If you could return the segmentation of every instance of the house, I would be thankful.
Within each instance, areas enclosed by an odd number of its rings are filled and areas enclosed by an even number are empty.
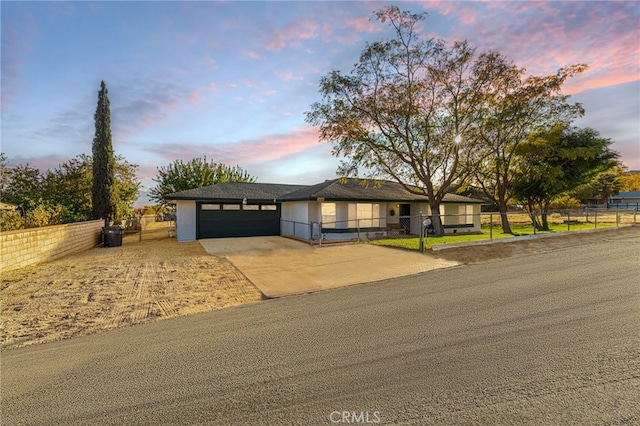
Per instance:
[[[420,215],[430,215],[427,196],[411,194],[401,185],[394,182],[332,179],[315,185],[294,185],[258,183],[228,182],[171,194],[165,198],[176,205],[176,228],[178,241],[189,241],[206,238],[282,235],[308,240],[318,238],[320,234],[327,239],[352,239],[364,233],[377,236],[385,236],[392,229],[408,234],[419,235],[421,227]],[[440,212],[447,233],[480,233],[480,209],[482,201],[448,193],[441,203]]]
[[[630,191],[628,192],[620,192],[619,194],[611,196],[608,201],[607,208],[632,209],[640,209],[640,191]]]

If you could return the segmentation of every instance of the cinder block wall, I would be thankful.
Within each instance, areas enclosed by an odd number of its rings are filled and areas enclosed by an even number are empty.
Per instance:
[[[91,221],[13,231],[0,232],[0,271],[8,271],[38,263],[51,261],[69,254],[89,249],[97,245],[101,240],[101,228],[105,225],[103,220]]]

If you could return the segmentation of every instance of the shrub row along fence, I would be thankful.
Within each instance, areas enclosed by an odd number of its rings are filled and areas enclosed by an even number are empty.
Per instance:
[[[425,228],[425,215],[410,216],[369,218],[335,222],[315,223],[298,222],[285,220],[281,220],[281,234],[287,236],[309,241],[320,245],[331,242],[372,240],[396,238],[417,238],[421,236],[428,236],[431,232]],[[529,235],[548,232],[563,232],[637,224],[640,217],[638,210],[579,209],[551,211],[546,215],[546,221],[550,230],[542,230],[543,216],[539,211],[532,214],[524,212],[510,212],[506,214],[513,235]],[[502,213],[490,213],[445,215],[440,215],[445,231],[445,235],[485,234],[487,238],[499,237],[502,233]]]

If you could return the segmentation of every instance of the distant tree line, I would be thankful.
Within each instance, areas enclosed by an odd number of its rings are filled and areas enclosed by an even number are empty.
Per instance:
[[[0,154],[0,164],[1,172],[0,189],[2,196],[2,201],[17,206],[17,210],[5,210],[1,212],[0,226],[1,230],[8,230],[68,223],[94,219],[92,200],[93,172],[93,162],[91,156],[84,154],[78,156],[52,170],[42,171],[27,164],[18,164],[8,168],[5,154]],[[114,195],[116,216],[112,219],[119,221],[130,217],[133,212],[133,204],[138,196],[140,184],[136,176],[137,165],[129,163],[121,156],[115,156],[115,172]]]

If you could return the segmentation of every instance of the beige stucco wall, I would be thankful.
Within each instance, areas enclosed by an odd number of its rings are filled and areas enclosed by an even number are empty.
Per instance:
[[[104,221],[99,220],[29,229],[21,230],[0,232],[0,271],[8,271],[38,263],[47,262],[77,252],[86,250],[96,246],[101,240],[101,229],[104,225]]]

